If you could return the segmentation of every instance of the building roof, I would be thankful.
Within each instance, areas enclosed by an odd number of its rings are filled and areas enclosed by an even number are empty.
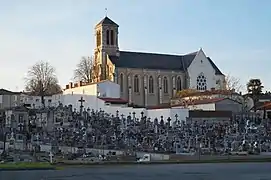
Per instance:
[[[213,104],[226,100],[233,101],[231,102],[236,103],[241,104],[241,103],[233,99],[227,98],[206,98],[204,99],[197,99],[187,100],[183,100],[173,105],[170,106],[172,107],[187,106],[200,105],[209,104]]]
[[[120,98],[100,98],[102,97],[98,98],[104,101],[109,103],[113,103],[114,105],[114,103],[119,104],[126,104],[129,102],[127,100]]]
[[[194,105],[207,104],[211,104],[215,103],[220,102],[226,99],[227,98],[210,98],[212,99],[207,99],[195,100],[191,102],[190,102],[186,105]]]
[[[196,100],[186,103],[186,105],[193,105],[208,104],[212,104],[220,102],[225,100],[229,100],[236,103],[240,104],[240,102],[234,100],[229,98],[210,98],[212,99],[208,99]]]
[[[111,25],[119,27],[118,24],[117,24],[112,20],[106,16],[106,17],[101,20],[96,26],[103,25]]]
[[[208,57],[207,58],[210,62],[212,66],[215,70],[215,74],[218,75],[223,75],[223,74],[220,70],[211,59],[212,58]]]
[[[259,110],[271,110],[271,102],[260,102],[260,103],[256,105],[258,111]]]
[[[119,52],[119,56],[109,56],[109,57],[112,62],[116,67],[125,68],[130,68],[149,69],[170,70],[177,70],[186,71],[194,59],[197,54],[197,52],[190,53],[185,55],[177,55],[161,54],[153,53],[135,52],[121,51]],[[223,75],[222,73],[211,59],[208,56],[208,59],[215,70],[217,75]]]
[[[4,89],[0,89],[0,95],[14,95],[22,93],[20,92],[14,92]]]

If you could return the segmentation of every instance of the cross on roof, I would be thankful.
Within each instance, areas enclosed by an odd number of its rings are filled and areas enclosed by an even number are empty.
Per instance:
[[[105,17],[107,17],[107,10],[109,9],[105,8]]]

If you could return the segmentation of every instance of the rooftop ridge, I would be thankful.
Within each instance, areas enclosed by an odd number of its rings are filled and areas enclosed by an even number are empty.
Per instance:
[[[146,52],[132,51],[121,50],[120,52],[126,53],[130,53],[143,54],[157,55],[168,56],[173,56],[177,57],[175,56],[182,57],[188,55],[196,55],[195,52],[187,54],[170,54],[162,53],[150,52]]]

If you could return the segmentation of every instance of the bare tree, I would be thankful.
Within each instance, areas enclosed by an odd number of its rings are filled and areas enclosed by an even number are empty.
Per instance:
[[[59,87],[57,76],[56,78],[55,68],[51,66],[48,62],[40,61],[33,65],[29,70],[27,74],[26,80],[26,84],[25,89],[33,95],[39,96],[41,97],[41,101],[44,107],[45,103],[44,100],[44,96],[60,93],[62,91],[60,85]]]
[[[74,72],[74,79],[78,81],[83,81],[85,83],[91,83],[93,79],[93,59],[89,57],[82,57],[79,63],[78,63]]]
[[[240,92],[242,90],[243,86],[240,82],[240,79],[230,75],[227,75],[225,78],[225,84],[226,90],[234,90],[236,92]]]

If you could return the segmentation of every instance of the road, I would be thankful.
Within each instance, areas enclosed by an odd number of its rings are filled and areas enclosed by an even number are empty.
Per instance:
[[[0,172],[0,179],[7,180],[80,180],[150,180],[213,180],[271,180],[271,170],[270,172],[271,163],[234,163],[236,164],[227,163],[225,164],[182,164],[160,165],[138,165],[116,166],[115,167],[109,166],[104,166],[84,168],[69,168],[57,171],[38,171],[4,172]]]

